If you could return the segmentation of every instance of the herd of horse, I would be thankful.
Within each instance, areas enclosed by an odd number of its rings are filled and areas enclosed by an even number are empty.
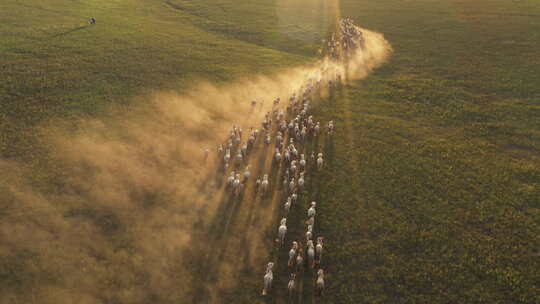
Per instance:
[[[331,137],[335,132],[334,121],[330,120],[323,129],[320,122],[315,120],[311,112],[311,101],[321,95],[323,89],[340,85],[344,72],[322,68],[309,75],[299,89],[291,94],[285,107],[279,97],[273,101],[272,110],[266,113],[260,129],[252,127],[246,135],[240,126],[233,125],[225,142],[217,146],[217,154],[224,170],[233,168],[226,178],[226,188],[234,197],[242,194],[247,183],[252,181],[248,156],[258,141],[265,145],[265,151],[272,151],[272,159],[273,167],[278,168],[283,178],[283,187],[273,187],[275,191],[283,191],[287,198],[283,206],[282,215],[277,231],[278,236],[276,240],[280,250],[286,244],[287,220],[292,207],[296,205],[300,195],[305,193],[306,174],[313,170],[323,170],[325,161],[323,153],[312,148],[309,144],[317,141],[322,132]],[[305,239],[292,241],[288,256],[287,266],[290,272],[287,288],[289,297],[297,290],[298,282],[306,267],[312,270],[316,277],[314,285],[317,296],[323,296],[325,285],[325,270],[321,267],[324,244],[324,236],[315,237],[315,225],[317,202],[312,201],[306,211],[305,230]],[[328,44],[327,57],[334,62],[346,59],[349,52],[361,50],[363,43],[362,32],[348,19],[340,20],[337,35],[333,34]],[[275,261],[267,262],[263,283],[262,296],[270,294],[274,277]],[[270,190],[270,174],[264,174],[254,181],[257,195],[266,196]],[[259,102],[253,99],[250,106],[255,107]],[[209,149],[204,150],[205,161],[209,154]],[[244,134],[248,138],[243,140]]]

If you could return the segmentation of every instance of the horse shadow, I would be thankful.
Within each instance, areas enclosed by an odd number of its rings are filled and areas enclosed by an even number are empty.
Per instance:
[[[68,34],[85,29],[89,27],[91,25],[83,25],[64,32],[53,35],[48,38],[54,38],[67,35]]]

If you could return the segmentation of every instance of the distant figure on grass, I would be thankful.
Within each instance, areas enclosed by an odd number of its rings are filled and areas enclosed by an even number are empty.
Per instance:
[[[89,24],[94,25],[92,24],[96,24],[96,19],[93,17],[92,16],[89,20]]]

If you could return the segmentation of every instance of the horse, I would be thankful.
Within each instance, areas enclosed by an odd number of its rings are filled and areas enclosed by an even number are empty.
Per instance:
[[[302,255],[301,252],[298,252],[298,254],[296,258],[296,273],[300,273],[301,274],[303,272],[304,260]]]
[[[318,237],[317,240],[317,245],[315,246],[315,250],[316,256],[315,254],[316,260],[315,258],[316,264],[320,264],[322,260],[323,246],[323,237]]]
[[[297,149],[293,147],[292,154],[295,159],[297,159],[299,154],[298,155],[298,151]]]
[[[290,152],[287,150],[286,149],[284,153],[284,157],[286,161],[286,162],[290,162],[291,158]]]
[[[249,166],[248,165],[245,169],[244,174],[244,182],[242,183],[246,183],[248,180],[250,176]]]
[[[307,213],[308,217],[309,218],[314,217],[316,215],[316,211],[315,206],[316,208],[316,202],[314,201],[311,202],[311,207],[309,208]]]
[[[315,221],[315,216],[308,218],[307,222],[306,220],[306,225],[309,225],[307,226],[311,225],[313,227],[314,227]]]
[[[302,171],[300,174],[300,178],[298,180],[298,185],[300,190],[302,190],[305,182],[304,179],[304,174]]]
[[[270,262],[267,265],[266,271],[264,277],[264,287],[262,293],[263,296],[267,295],[268,290],[270,289],[272,284],[273,278],[273,269],[274,263]]]
[[[278,148],[276,148],[275,156],[275,160],[277,164],[278,163],[281,161],[281,157],[282,157],[280,152]]]
[[[233,170],[230,175],[227,179],[227,187],[231,187],[232,186],[235,179],[235,173]]]
[[[227,150],[228,153],[225,153],[224,158],[224,163],[227,165],[229,163],[230,157],[230,153],[228,149]]]
[[[283,244],[285,239],[285,237],[287,230],[286,222],[287,220],[286,218],[282,218],[280,225],[278,229],[278,233],[280,248]]]
[[[268,178],[268,174],[265,174],[263,177],[263,179],[261,183],[262,192],[263,196],[267,192],[269,183]]]
[[[307,241],[307,248],[308,264],[312,269],[314,268],[315,254],[315,248],[312,240],[308,240],[310,241]]]
[[[283,138],[280,131],[278,131],[278,133],[276,137],[276,145],[279,146],[282,144],[283,140]]]
[[[217,147],[217,151],[218,155],[221,155],[223,153],[224,149],[222,144],[221,144]]]
[[[288,253],[289,257],[288,262],[288,266],[291,267],[293,266],[298,249],[298,243],[295,241],[293,241],[292,244],[292,246]]]
[[[241,165],[243,158],[242,153],[239,151],[236,156],[236,161],[238,166]]]
[[[332,119],[328,124],[328,135],[332,135],[334,130],[334,125]]]
[[[240,174],[236,174],[236,176],[233,182],[233,191],[234,191],[236,195],[238,195],[240,191],[239,192],[239,187],[241,183],[240,180]]]
[[[261,186],[261,180],[262,179],[258,178],[257,177],[256,184],[255,192],[258,192],[260,190]]]
[[[291,163],[290,168],[290,170],[294,177],[295,173],[296,175],[297,169],[296,162],[294,159]]]
[[[284,205],[284,216],[287,216],[290,210],[291,204],[292,204],[291,199],[289,196],[288,198]]]
[[[303,142],[304,141],[305,141],[307,134],[307,128],[304,126],[302,129],[301,133],[300,131],[300,136]]]
[[[247,155],[248,150],[248,146],[247,143],[244,143],[241,148],[241,153],[243,157],[246,157]]]
[[[296,282],[295,284],[296,278],[296,274],[294,273],[293,272],[290,276],[290,278],[287,286],[288,290],[289,298],[289,301],[292,296],[296,288]]]
[[[322,296],[324,292],[324,285],[325,287],[324,278],[324,271],[323,269],[319,269],[317,273],[316,288],[317,294],[318,296]]]
[[[305,155],[303,154],[301,154],[300,157],[300,162],[299,160],[300,167],[303,171],[305,169],[306,165]]]
[[[295,178],[293,177],[290,182],[289,185],[289,191],[292,192],[293,192],[293,191],[295,188]]]
[[[255,142],[255,137],[252,133],[248,139],[247,145],[248,149],[251,149],[253,146]]]
[[[317,166],[318,170],[321,170],[323,166],[323,158],[322,153],[319,153],[317,160]]]
[[[313,233],[313,227],[312,225],[308,225],[306,233],[306,241],[308,241],[308,242],[312,239]]]

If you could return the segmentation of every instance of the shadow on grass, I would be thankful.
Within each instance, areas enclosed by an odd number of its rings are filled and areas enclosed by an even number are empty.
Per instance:
[[[48,38],[50,39],[59,37],[64,36],[71,33],[85,29],[91,26],[89,25],[83,25],[64,32],[53,35]]]

